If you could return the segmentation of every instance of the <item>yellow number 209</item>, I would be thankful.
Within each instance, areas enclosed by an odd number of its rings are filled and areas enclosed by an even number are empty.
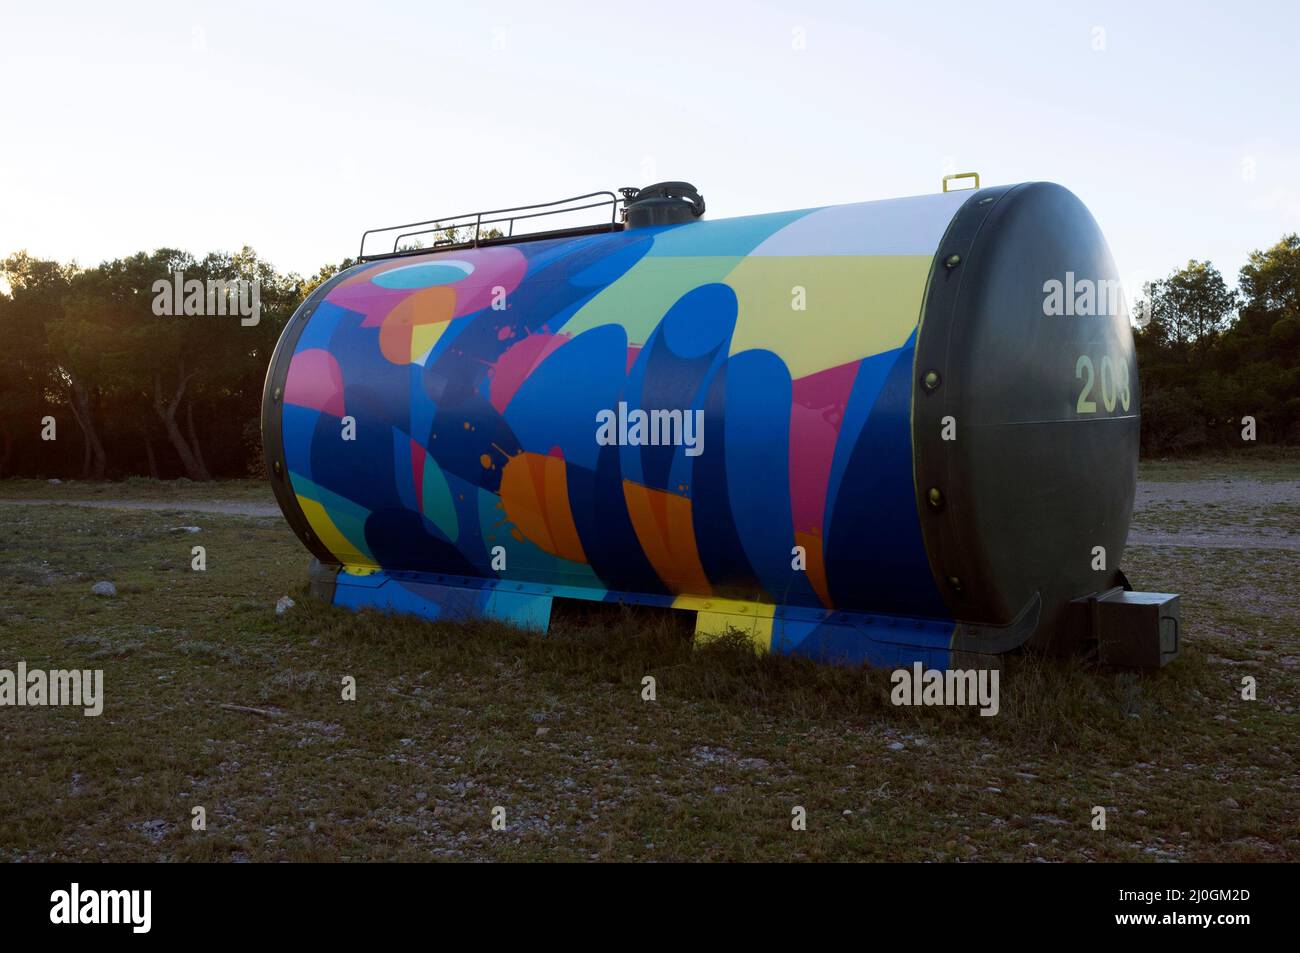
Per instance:
[[[1115,361],[1108,355],[1103,355],[1100,362],[1100,387],[1103,404],[1107,413],[1113,413],[1118,403],[1126,413],[1131,405],[1131,394],[1127,361]],[[1097,382],[1097,375],[1092,358],[1087,355],[1080,355],[1075,363],[1075,378],[1084,381],[1076,402],[1076,412],[1081,415],[1097,413],[1097,401],[1089,399]]]

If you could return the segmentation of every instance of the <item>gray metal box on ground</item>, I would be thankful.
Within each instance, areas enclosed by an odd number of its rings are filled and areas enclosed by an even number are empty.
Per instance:
[[[1099,659],[1104,664],[1123,667],[1158,668],[1175,658],[1179,650],[1180,603],[1178,594],[1148,592],[1120,591],[1099,599],[1097,604],[1099,628],[1097,632]]]

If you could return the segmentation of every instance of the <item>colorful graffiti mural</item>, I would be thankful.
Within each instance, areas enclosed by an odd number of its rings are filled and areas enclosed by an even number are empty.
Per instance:
[[[639,602],[698,611],[700,631],[736,625],[771,650],[879,664],[945,664],[952,622],[931,577],[914,502],[910,424],[914,343],[931,263],[948,223],[967,195],[945,194],[406,256],[356,266],[323,290],[296,338],[284,383],[280,427],[288,482],[305,521],[339,566],[334,601],[444,617],[489,614],[544,629],[554,597]],[[673,442],[598,441],[600,417],[620,407],[698,415],[703,425],[698,452]],[[342,439],[343,419],[351,417],[354,439]]]

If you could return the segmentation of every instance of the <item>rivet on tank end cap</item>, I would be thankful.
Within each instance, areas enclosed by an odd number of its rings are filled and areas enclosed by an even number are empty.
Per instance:
[[[950,269],[955,268],[961,261],[961,257],[956,254],[951,254],[945,261],[945,266]]]
[[[276,387],[273,391],[273,401],[278,403],[280,401],[282,394],[282,390],[280,387]]]
[[[282,466],[280,460],[275,460],[273,463],[273,471],[277,476],[281,475],[282,471]]]
[[[927,502],[931,509],[938,510],[942,508],[944,502],[942,492],[936,487],[932,487],[928,490],[927,497]]]
[[[936,390],[941,382],[941,377],[937,371],[929,370],[924,374],[922,382],[926,391],[932,392]]]
[[[963,587],[960,579],[955,576],[950,576],[948,579],[948,583],[951,588],[958,593],[962,592]]]

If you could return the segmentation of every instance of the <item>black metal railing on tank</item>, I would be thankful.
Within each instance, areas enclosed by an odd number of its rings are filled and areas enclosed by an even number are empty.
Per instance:
[[[452,249],[593,232],[617,231],[623,228],[619,209],[627,199],[607,190],[545,203],[440,217],[423,221],[367,230],[362,236],[359,261]],[[516,223],[609,206],[610,220],[571,227],[516,234]],[[383,241],[383,251],[367,253],[367,243],[374,245]],[[386,236],[393,234],[392,247],[388,249]],[[425,245],[424,236],[434,236],[432,243]]]

